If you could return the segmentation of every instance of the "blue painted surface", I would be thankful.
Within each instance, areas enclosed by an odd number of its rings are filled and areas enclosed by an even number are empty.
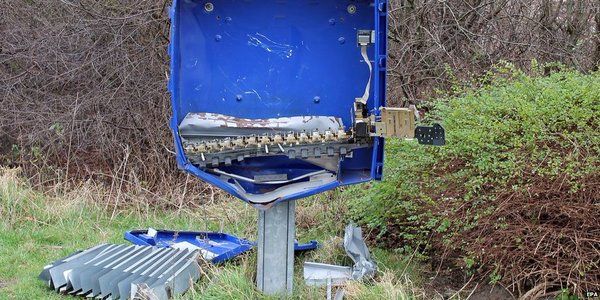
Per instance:
[[[362,60],[356,38],[358,29],[374,29],[377,33],[376,45],[368,48],[369,56],[375,65],[368,108],[374,111],[385,103],[386,1],[340,0],[286,1],[282,0],[233,0],[213,1],[214,9],[209,12],[205,10],[205,1],[175,1],[171,9],[171,43],[169,49],[171,60],[171,74],[169,88],[172,97],[173,117],[171,121],[178,164],[182,169],[216,186],[237,197],[242,198],[232,186],[190,164],[184,154],[177,131],[178,125],[188,112],[210,112],[245,118],[265,118],[308,115],[339,116],[347,127],[351,125],[351,108],[355,98],[362,96],[369,74],[368,68]],[[381,179],[383,156],[383,139],[377,139],[373,147],[356,151],[354,156],[341,162],[337,181],[311,190],[282,197],[278,201],[298,199],[343,185]],[[319,167],[283,157],[274,157],[267,159],[256,158],[234,163],[227,171],[246,176],[287,173],[289,178],[319,170]],[[262,193],[265,187],[248,184],[244,188],[251,193]],[[356,5],[356,14],[348,13],[348,5]]]
[[[315,240],[313,240],[309,242],[304,244],[300,244],[297,242],[296,241],[294,246],[295,253],[307,251],[314,250],[320,247],[319,243]]]
[[[217,264],[231,259],[243,253],[252,249],[256,243],[224,233],[210,232],[174,231],[166,230],[157,230],[157,235],[153,237],[148,235],[146,230],[125,231],[124,239],[136,245],[154,246],[167,248],[177,243],[186,242],[213,253],[216,255],[210,262]],[[300,252],[318,249],[319,243],[314,240],[304,244],[295,243],[295,251]]]
[[[387,45],[387,29],[388,25],[387,10],[387,0],[380,0],[375,2],[375,28],[376,36],[374,66],[375,71],[374,78],[374,96],[376,104],[375,109],[386,105],[386,89]],[[381,180],[383,176],[384,148],[384,138],[375,138],[371,164],[371,177],[376,180]],[[378,109],[374,110],[376,115],[381,115]]]
[[[162,247],[170,247],[174,244],[182,242],[187,242],[213,253],[216,255],[210,262],[217,264],[235,257],[253,248],[253,243],[247,240],[238,238],[234,236],[222,233],[208,232],[171,231],[163,230],[158,231],[155,237],[148,236],[146,230],[138,230],[136,231],[129,231],[124,234],[124,238],[134,244],[139,245],[144,245]]]

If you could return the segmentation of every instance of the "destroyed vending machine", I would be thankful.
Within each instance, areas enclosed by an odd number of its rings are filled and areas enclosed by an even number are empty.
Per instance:
[[[385,0],[212,0],[175,0],[171,8],[171,43],[169,49],[171,64],[169,88],[172,100],[173,116],[170,124],[173,131],[178,165],[182,169],[259,209],[259,240],[257,284],[260,290],[270,294],[291,291],[293,267],[294,216],[294,200],[306,197],[341,186],[382,179],[384,137],[412,138],[415,133],[415,112],[407,108],[385,108],[386,77],[386,32],[387,8]],[[440,128],[417,128],[422,143],[440,143]]]

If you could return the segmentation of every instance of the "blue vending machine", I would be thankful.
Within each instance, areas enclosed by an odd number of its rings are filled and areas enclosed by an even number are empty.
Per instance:
[[[172,125],[178,164],[180,168],[259,209],[257,287],[268,295],[292,291],[294,227],[294,200],[306,197],[338,187],[382,179],[384,137],[413,138],[416,130],[419,140],[424,143],[440,143],[441,127],[415,128],[415,111],[411,108],[385,108],[386,75],[386,36],[387,8],[385,0],[175,0],[171,9],[171,70],[169,87],[173,110]]]

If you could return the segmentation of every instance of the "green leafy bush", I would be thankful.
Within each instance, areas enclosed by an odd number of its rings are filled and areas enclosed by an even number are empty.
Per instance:
[[[475,84],[479,88],[460,88],[458,95],[435,100],[429,114],[430,120],[439,120],[446,128],[448,144],[444,147],[425,147],[409,141],[392,141],[387,144],[385,180],[368,189],[352,188],[351,214],[361,222],[377,229],[379,241],[402,251],[420,250],[421,254],[439,258],[444,253],[444,260],[486,277],[493,283],[502,282],[521,294],[529,290],[542,294],[568,288],[581,295],[584,290],[597,290],[600,285],[600,221],[598,217],[600,186],[600,72],[586,75],[573,71],[559,71],[548,76],[528,75],[507,65],[466,86]]]

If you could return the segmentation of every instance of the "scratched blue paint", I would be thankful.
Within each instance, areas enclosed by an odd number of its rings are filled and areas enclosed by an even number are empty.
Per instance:
[[[368,107],[378,114],[377,108],[385,104],[386,12],[386,2],[381,0],[309,0],[305,1],[265,0],[230,0],[212,1],[214,8],[211,12],[204,9],[207,1],[175,0],[170,10],[172,25],[169,52],[171,59],[171,71],[169,89],[171,93],[173,112],[171,127],[173,131],[178,164],[182,169],[236,196],[242,198],[228,183],[191,165],[184,154],[177,132],[178,125],[188,112],[210,112],[245,118],[266,118],[308,115],[334,116],[342,118],[345,126],[350,126],[352,122],[350,110],[355,98],[362,96],[369,74],[367,66],[362,60],[356,41],[356,31],[360,29],[373,29],[377,31],[377,45],[369,47],[369,56],[375,65]],[[342,161],[338,175],[338,181],[304,192],[286,196],[277,201],[297,199],[337,187],[381,178],[383,162],[383,139],[377,139],[373,147],[355,151],[353,158],[347,158]],[[226,171],[244,175],[288,173],[289,178],[319,170],[316,166],[284,157],[248,159],[232,165]],[[249,185],[244,187],[251,193],[261,193],[265,187]],[[356,6],[356,13],[348,13],[348,5]]]

